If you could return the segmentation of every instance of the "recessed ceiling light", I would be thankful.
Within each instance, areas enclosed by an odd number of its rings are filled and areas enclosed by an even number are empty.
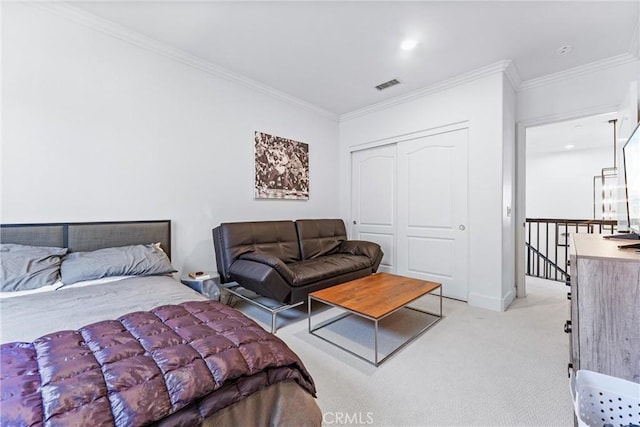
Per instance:
[[[409,38],[404,40],[403,40],[400,46],[401,49],[407,51],[413,50],[416,46],[418,42],[414,39]]]
[[[564,148],[570,150],[568,149],[572,149],[576,146],[572,144],[569,144],[564,147]]]

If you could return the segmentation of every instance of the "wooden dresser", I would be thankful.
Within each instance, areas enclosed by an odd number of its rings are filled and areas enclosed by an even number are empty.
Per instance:
[[[619,250],[617,245],[634,242],[619,240],[604,240],[601,235],[587,234],[572,234],[570,248],[570,319],[565,326],[565,331],[570,334],[570,367],[575,371],[585,369],[640,383],[640,253],[632,250]]]

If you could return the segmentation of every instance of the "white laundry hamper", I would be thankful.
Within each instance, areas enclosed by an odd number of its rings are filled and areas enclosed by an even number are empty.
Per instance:
[[[575,413],[580,427],[595,427],[612,426],[619,427],[633,425],[640,425],[640,384],[618,378],[587,370],[578,370],[575,375],[571,377],[571,389]]]

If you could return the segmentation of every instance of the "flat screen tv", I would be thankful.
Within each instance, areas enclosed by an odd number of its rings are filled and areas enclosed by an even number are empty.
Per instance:
[[[638,124],[628,140],[623,147],[624,170],[625,176],[626,191],[627,211],[630,231],[635,234],[634,238],[640,238],[640,122]]]

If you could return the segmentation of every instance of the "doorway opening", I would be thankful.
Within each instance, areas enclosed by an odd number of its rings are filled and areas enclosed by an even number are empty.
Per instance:
[[[565,115],[535,121],[518,123],[516,169],[517,178],[516,201],[516,218],[521,227],[516,234],[516,257],[517,297],[526,297],[526,280],[550,280],[549,285],[565,280],[567,254],[569,233],[582,232],[611,233],[616,231],[616,217],[609,219],[599,217],[602,189],[598,187],[594,198],[594,177],[601,174],[603,168],[608,168],[621,161],[619,130],[622,121],[618,120],[619,112],[604,108],[591,110],[590,114]],[[617,159],[614,158],[614,125],[619,136],[616,142]],[[594,202],[599,206],[594,216]]]
[[[617,225],[617,213],[620,188],[616,134],[617,113],[608,113],[526,128],[526,182],[525,267],[526,275],[549,280],[564,282],[568,277],[568,262],[569,233],[615,233]]]

